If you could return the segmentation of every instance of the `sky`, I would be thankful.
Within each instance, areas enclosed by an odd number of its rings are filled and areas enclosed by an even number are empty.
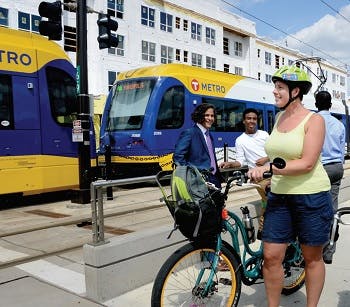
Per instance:
[[[296,49],[311,56],[317,56],[327,60],[334,65],[343,67],[347,66],[350,74],[350,0],[217,0],[220,6],[224,9],[248,19],[256,23],[256,31],[258,36],[271,39],[291,48]]]

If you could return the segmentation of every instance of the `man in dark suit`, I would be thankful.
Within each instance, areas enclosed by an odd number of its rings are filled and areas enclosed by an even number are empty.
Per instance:
[[[221,188],[221,183],[223,179],[220,173],[215,154],[215,148],[213,142],[213,136],[208,132],[215,120],[216,114],[214,106],[210,104],[204,103],[199,105],[198,105],[192,114],[192,119],[195,123],[193,127],[185,130],[181,133],[175,146],[175,150],[173,158],[175,164],[182,165],[192,165],[196,167],[200,170],[212,170],[208,177],[209,181],[219,188]]]

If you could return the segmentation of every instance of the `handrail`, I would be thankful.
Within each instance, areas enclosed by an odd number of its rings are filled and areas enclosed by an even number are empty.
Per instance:
[[[104,244],[109,242],[104,239],[104,225],[103,202],[103,190],[108,188],[128,184],[142,183],[149,182],[153,182],[157,183],[157,175],[153,175],[151,176],[147,176],[131,178],[120,179],[114,180],[103,180],[103,179],[91,182],[90,187],[91,200],[92,220],[92,234],[93,240],[92,245],[99,245]],[[242,168],[228,168],[219,170],[223,173],[241,169]],[[163,178],[163,180],[171,178],[168,175]]]
[[[92,245],[101,245],[109,242],[104,239],[104,225],[103,202],[103,189],[106,189],[110,187],[114,187],[122,185],[129,184],[142,183],[152,181],[156,182],[156,176],[144,176],[142,177],[128,178],[124,179],[112,180],[98,180],[90,183],[90,187],[91,199],[92,221],[92,236],[93,240]]]

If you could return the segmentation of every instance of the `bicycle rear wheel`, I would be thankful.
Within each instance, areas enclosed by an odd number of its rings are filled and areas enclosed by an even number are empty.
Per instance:
[[[304,260],[299,243],[296,242],[289,245],[287,249],[285,258],[283,263],[285,274],[284,285],[282,290],[282,294],[287,295],[293,294],[297,291],[304,285],[305,281],[305,265]]]
[[[207,244],[196,246],[192,244],[187,244],[171,255],[161,268],[154,282],[151,299],[151,307],[180,306],[237,306],[241,292],[241,271],[239,268],[239,264],[234,255],[224,246],[222,246],[220,258],[221,268],[223,263],[225,265],[224,269],[219,270],[217,269],[213,279],[210,283],[206,294],[204,289],[208,284],[209,275],[212,270],[212,265],[211,260],[216,248]]]

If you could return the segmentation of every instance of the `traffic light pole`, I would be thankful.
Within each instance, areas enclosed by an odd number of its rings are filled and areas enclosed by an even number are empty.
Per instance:
[[[71,201],[82,204],[90,203],[91,162],[90,147],[90,104],[88,92],[88,76],[87,53],[87,9],[86,0],[78,0],[76,21],[77,33],[77,85],[78,103],[79,111],[78,118],[81,122],[83,133],[83,142],[79,142],[79,188],[76,199]]]

